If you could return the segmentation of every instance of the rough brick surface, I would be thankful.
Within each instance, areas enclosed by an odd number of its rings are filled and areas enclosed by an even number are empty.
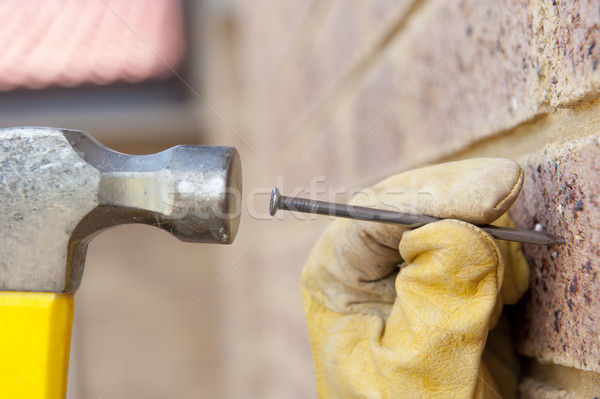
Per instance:
[[[295,55],[296,73],[281,71],[265,108],[266,129],[279,147],[285,145],[284,151],[298,144],[296,136],[316,136],[334,115],[353,122],[345,133],[349,139],[341,144],[337,155],[355,159],[357,177],[373,176],[375,170],[400,170],[436,160],[552,111],[552,107],[572,106],[579,101],[596,98],[600,90],[600,73],[596,73],[600,48],[595,45],[600,15],[591,1],[571,2],[544,0],[536,1],[510,0],[501,4],[493,1],[461,0],[457,2],[433,1],[414,7],[407,1],[381,7],[391,13],[400,9],[411,13],[401,26],[401,34],[395,35],[366,69],[348,79],[347,68],[364,42],[362,26],[371,26],[370,19],[375,12],[357,16],[361,8],[352,2],[333,6],[313,44],[312,52]],[[308,112],[319,107],[325,93],[335,93],[334,87],[343,79],[357,83],[339,104],[329,104],[329,114],[316,116]]]
[[[512,0],[502,5],[490,1],[464,0],[459,2],[439,2],[420,11],[407,26],[405,32],[393,41],[383,56],[363,78],[346,112],[348,118],[362,119],[349,134],[355,137],[357,142],[351,150],[361,154],[379,155],[373,148],[390,149],[398,155],[391,160],[401,169],[435,159],[467,146],[473,142],[510,128],[543,112],[539,100],[546,95],[539,90],[538,62],[527,2]],[[367,100],[372,112],[361,112]],[[397,136],[390,140],[389,135]]]
[[[336,108],[345,118],[354,122],[347,133],[353,145],[340,149],[340,153],[355,157],[358,165],[357,174],[373,175],[373,169],[363,164],[388,169],[394,165],[399,170],[435,160],[551,111],[553,107],[570,107],[581,101],[597,98],[600,91],[600,73],[598,69],[600,47],[596,45],[600,15],[594,2],[588,1],[573,2],[544,0],[531,2],[512,0],[500,4],[492,1],[462,0],[458,2],[429,2],[413,13],[401,32],[382,50],[383,54],[365,72],[356,78],[359,83],[343,106]],[[288,108],[295,112],[316,101],[325,87],[331,87],[337,79],[343,78],[343,68],[338,68],[349,53],[334,38],[348,38],[357,36],[352,28],[358,22],[352,12],[332,19],[313,54],[318,56],[306,60],[306,71],[312,71],[310,79],[301,79],[298,91],[301,102]],[[274,131],[279,132],[295,127],[290,123],[291,114],[285,117]],[[336,36],[334,26],[349,29],[351,34]],[[346,25],[338,23],[341,18],[346,20]],[[309,134],[318,134],[314,128]]]
[[[531,24],[527,3],[520,0],[510,0],[500,4],[492,1],[464,0],[458,3],[447,2],[433,12],[414,30],[413,44],[414,61],[410,65],[409,80],[416,82],[414,87],[405,98],[414,108],[415,121],[425,139],[423,144],[444,143],[451,145],[460,141],[463,145],[481,137],[513,126],[517,123],[530,118],[538,112],[538,104],[536,62],[532,37]],[[416,41],[417,36],[428,39]]]
[[[539,50],[544,54],[541,73],[545,76],[546,83],[550,86],[551,97],[550,101],[552,106],[563,106],[597,97],[600,87],[600,14],[597,1],[589,0],[541,0],[533,3],[532,12],[534,19]]]
[[[600,342],[598,334],[598,324],[600,320],[600,295],[598,289],[600,282],[600,232],[597,225],[600,220],[600,205],[597,194],[600,189],[600,135],[547,147],[542,153],[528,158],[524,161],[525,179],[522,192],[511,213],[518,226],[528,228],[540,227],[563,236],[567,244],[549,247],[524,245],[524,249],[531,266],[531,289],[522,302],[518,322],[518,348],[522,354],[536,357],[543,362],[550,362],[592,371],[600,372]]]

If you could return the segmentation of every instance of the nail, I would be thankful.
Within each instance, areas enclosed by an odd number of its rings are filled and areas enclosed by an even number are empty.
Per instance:
[[[429,223],[436,222],[442,219],[426,215],[410,214],[400,212],[320,201],[303,198],[282,196],[277,188],[273,188],[270,200],[269,211],[272,217],[279,209],[304,213],[318,214],[339,217],[383,223],[403,225],[413,229]],[[494,237],[499,239],[541,245],[565,244],[564,239],[545,232],[487,225],[480,225],[479,227]]]

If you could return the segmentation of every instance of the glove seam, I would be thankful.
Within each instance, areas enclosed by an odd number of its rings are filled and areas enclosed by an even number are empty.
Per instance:
[[[498,245],[494,238],[491,235],[475,225],[459,220],[455,220],[458,222],[463,223],[468,226],[472,230],[477,232],[485,239],[489,246],[493,251],[496,261],[496,266],[495,270],[497,285],[497,293],[501,292],[502,281],[500,281],[500,275],[498,272],[498,267],[502,261],[502,259]]]
[[[519,176],[517,179],[515,183],[509,192],[494,208],[494,210],[499,210],[503,208],[504,204],[508,201],[513,198],[514,193],[516,192],[515,198],[517,196],[520,191],[523,183],[524,173],[521,167],[519,165],[520,172]]]

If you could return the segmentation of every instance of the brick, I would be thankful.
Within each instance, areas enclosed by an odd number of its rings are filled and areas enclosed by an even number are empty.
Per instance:
[[[537,392],[540,396],[543,391],[548,391],[558,394],[566,391],[576,398],[593,398],[597,397],[600,390],[600,374],[554,364],[540,364],[535,359],[529,358],[523,358],[521,364],[521,372],[524,377],[521,379],[520,388],[521,393],[524,394],[525,388],[527,388],[525,397],[537,397],[535,388],[538,388]]]
[[[314,44],[316,35],[321,31],[322,22],[335,0],[300,2],[267,1],[267,3],[254,0],[246,0],[244,9],[240,11],[240,31],[237,37],[239,41],[239,64],[236,69],[240,72],[240,94],[242,126],[249,136],[262,138],[265,143],[258,146],[258,151],[262,153],[264,148],[271,145],[284,130],[274,124],[291,123],[290,116],[282,114],[282,108],[296,97],[294,87],[304,64]]]
[[[253,329],[244,333],[253,335],[247,344],[255,348],[253,356],[252,368],[254,384],[243,396],[259,398],[304,398],[313,396],[315,391],[313,365],[299,289],[299,275],[306,256],[320,232],[314,230],[307,235],[296,235],[300,242],[284,243],[280,236],[276,249],[269,253],[263,253],[257,261],[252,275],[248,276],[256,285],[261,287],[252,298],[255,325]],[[285,369],[295,371],[292,373],[282,372],[282,354],[285,354]],[[268,284],[263,284],[264,277],[268,276]],[[240,362],[247,361],[241,357]]]
[[[365,2],[361,0],[344,0],[336,4],[324,24],[323,31],[319,36],[318,42],[313,48],[305,65],[302,75],[298,81],[297,91],[301,106],[309,109],[318,100],[351,72],[351,68],[356,66],[363,58],[367,58],[382,38],[411,6],[414,0],[380,0],[369,2]],[[298,109],[297,105],[291,108]]]
[[[272,89],[266,99],[265,108],[270,117],[271,124],[265,127],[274,137],[291,135],[305,119],[310,117],[312,111],[318,108],[326,96],[342,81],[348,77],[355,66],[365,59],[394,25],[410,8],[415,0],[379,0],[372,2],[365,2],[361,0],[346,0],[331,2],[332,6],[327,10],[327,15],[321,16],[321,25],[312,28],[318,32],[304,32],[307,42],[301,46],[301,51],[291,52],[289,57],[273,77]]]
[[[521,381],[519,389],[519,397],[522,399],[575,399],[575,397],[566,390],[535,379],[526,377]]]
[[[541,72],[544,76],[545,83],[550,87],[550,102],[552,106],[569,106],[582,101],[597,98],[600,90],[600,30],[600,15],[597,2],[589,0],[545,0],[534,2],[533,12],[539,51],[542,55]]]
[[[519,227],[530,228],[541,227],[545,230],[563,236],[567,244],[547,247],[542,246],[524,245],[524,250],[531,267],[531,288],[519,305],[519,315],[517,319],[518,349],[521,354],[538,358],[542,362],[549,362],[596,372],[600,372],[600,342],[598,331],[600,320],[600,297],[598,291],[600,268],[600,232],[597,227],[600,216],[600,205],[597,194],[600,189],[600,136],[592,136],[564,143],[550,145],[541,153],[528,157],[522,162],[525,172],[525,181],[519,198],[510,212]]]
[[[243,67],[237,68],[242,75],[242,81],[254,95],[258,94],[268,87],[275,71],[286,52],[298,52],[293,41],[296,31],[301,25],[305,17],[311,13],[314,0],[303,2],[285,2],[270,0],[263,1],[251,0],[241,1],[237,11],[239,16],[237,28],[239,32],[237,38],[241,44],[239,49]]]
[[[413,133],[422,137],[422,145],[436,144],[437,148],[457,149],[474,141],[506,129],[531,118],[540,112],[538,103],[536,63],[533,50],[532,34],[527,3],[520,0],[510,0],[501,5],[491,1],[465,0],[458,3],[448,2],[437,9],[411,33],[411,57],[415,60],[410,63],[407,79],[415,84],[406,97],[406,102],[411,104],[417,130]]]
[[[347,133],[351,140],[341,145],[336,155],[353,159],[354,167],[353,172],[355,176],[368,176],[368,180],[378,180],[384,176],[379,175],[391,166],[401,167],[416,161],[417,154],[411,153],[415,137],[403,118],[405,113],[395,107],[390,112],[386,112],[398,98],[399,93],[403,84],[400,80],[400,67],[389,62],[384,64],[371,75],[368,85],[364,86],[353,100],[345,117],[351,122]]]
[[[600,16],[592,2],[555,2],[549,1],[528,2],[512,0],[502,4],[473,0],[463,0],[459,2],[435,2],[416,11],[411,20],[383,51],[382,55],[359,79],[360,83],[341,108],[342,117],[356,121],[349,134],[356,144],[349,150],[355,153],[357,172],[373,175],[374,167],[399,170],[434,161],[547,113],[557,106],[573,106],[579,101],[596,98],[600,85],[596,71],[600,49],[595,45]]]
[[[281,175],[285,176],[286,184],[294,186],[307,186],[313,178],[317,176],[322,176],[325,180],[322,186],[329,188],[342,185],[343,168],[341,167],[339,157],[331,156],[336,151],[337,137],[339,133],[338,127],[333,123],[329,128],[323,130],[321,134],[311,143],[305,147],[303,151],[298,152],[293,159],[293,166],[280,170]]]
[[[501,5],[492,1],[464,0],[457,2],[434,1],[416,6],[410,1],[382,2],[368,6],[360,1],[336,2],[323,20],[319,33],[311,36],[311,49],[293,53],[274,79],[274,88],[265,99],[264,127],[280,146],[289,146],[299,134],[319,135],[319,124],[338,111],[345,118],[356,121],[347,134],[353,138],[351,148],[340,149],[341,153],[354,152],[358,173],[374,174],[374,170],[399,170],[439,159],[551,111],[553,107],[570,107],[581,101],[596,98],[600,83],[596,72],[600,47],[596,47],[599,15],[592,1],[573,2],[545,0],[534,1],[510,0]],[[372,38],[390,31],[398,26],[398,32],[377,54]],[[329,93],[340,94],[336,85],[340,82],[358,82],[357,86],[336,99],[325,97]],[[362,60],[367,61],[367,68],[355,70],[349,67]],[[387,15],[378,28],[376,16]],[[306,117],[312,129],[304,129]]]
[[[593,3],[544,0],[495,2],[475,0],[413,2],[408,0],[348,1],[323,0],[301,8],[302,3],[247,1],[239,17],[244,26],[239,35],[242,52],[238,64],[242,96],[233,95],[244,113],[240,131],[252,143],[259,138],[260,161],[247,154],[245,187],[262,187],[278,175],[285,177],[285,187],[308,186],[313,176],[329,174],[325,187],[370,183],[390,173],[443,158],[508,130],[520,136],[518,126],[550,112],[543,121],[554,129],[554,136],[536,136],[538,141],[589,130],[596,123],[590,119],[582,120],[581,113],[554,112],[553,107],[572,107],[576,102],[596,98],[596,78],[595,13]],[[524,162],[528,180],[513,213],[521,227],[533,228],[537,223],[568,238],[570,244],[559,248],[525,247],[533,272],[533,288],[519,307],[519,353],[545,361],[598,371],[598,336],[594,331],[600,317],[594,279],[598,271],[596,225],[599,220],[595,201],[597,142],[595,138],[555,147]],[[287,214],[285,223],[249,220],[242,227],[249,234],[240,234],[235,246],[247,249],[256,239],[270,244],[266,247],[257,246],[217,289],[223,298],[228,392],[233,398],[251,392],[262,397],[308,396],[314,387],[304,384],[312,370],[302,326],[301,310],[297,306],[297,273],[315,237],[294,246],[282,238],[318,233],[323,225],[293,220]],[[560,397],[565,389],[529,378],[520,388],[524,397]],[[283,376],[277,354],[288,352],[297,375]],[[240,255],[228,253],[218,263],[226,265],[235,263]],[[569,21],[570,10],[576,10],[579,16]],[[557,128],[556,114],[565,125]],[[265,378],[264,370],[278,378]],[[511,152],[496,148],[494,154]]]
[[[360,83],[344,111],[348,118],[364,118],[350,133],[358,143],[352,150],[357,153],[357,163],[362,165],[369,156],[377,157],[377,149],[386,152],[388,147],[397,154],[394,158],[388,157],[387,169],[393,165],[399,170],[434,160],[468,146],[474,142],[511,128],[546,111],[539,101],[546,95],[539,91],[539,79],[536,68],[537,57],[527,2],[512,0],[501,6],[491,2],[475,0],[463,0],[458,2],[435,2],[416,13],[399,36],[393,40]],[[360,111],[367,98],[376,111],[373,116]]]
[[[311,32],[319,26],[319,15],[329,8],[332,0],[317,2],[313,0],[303,2],[243,0],[237,9],[237,20],[233,32],[228,32],[234,40],[225,51],[231,52],[232,59],[225,61],[230,63],[239,77],[236,88],[230,91],[231,101],[240,105],[240,117],[243,134],[251,137],[256,144],[257,152],[262,153],[265,146],[259,141],[271,139],[272,135],[268,136],[267,127],[272,124],[274,115],[272,90],[280,84],[277,80],[280,67],[289,63],[290,57],[304,54],[311,49],[306,42],[312,39],[312,34],[301,34],[304,29]],[[287,87],[285,80],[283,87]],[[227,67],[227,63],[221,67]]]

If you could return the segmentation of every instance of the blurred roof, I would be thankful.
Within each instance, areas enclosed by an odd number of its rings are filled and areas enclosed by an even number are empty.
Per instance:
[[[0,90],[5,91],[17,88],[41,88],[51,86],[72,86],[84,84],[106,84],[121,81],[135,82],[169,76],[182,60],[184,51],[182,6],[179,0],[96,0],[92,1],[72,0],[2,0],[0,7]]]

